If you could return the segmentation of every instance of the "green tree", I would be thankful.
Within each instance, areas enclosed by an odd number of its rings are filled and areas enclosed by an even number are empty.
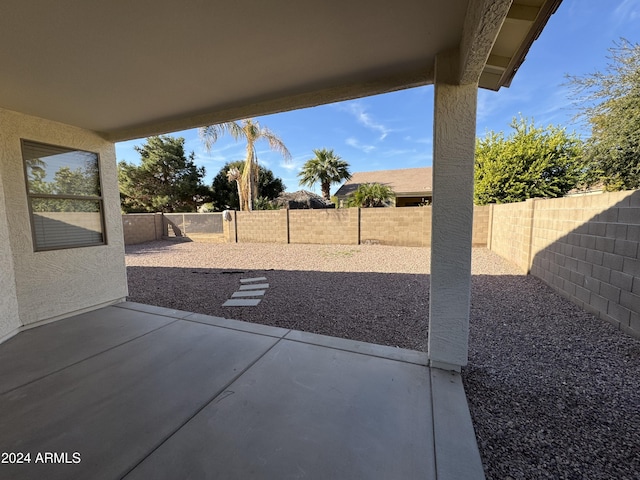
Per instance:
[[[130,164],[124,161],[119,162],[118,169],[122,209],[126,212],[196,212],[198,204],[209,199],[210,191],[202,182],[205,172],[204,167],[197,167],[194,162],[195,156],[193,152],[187,157],[184,150],[184,138],[165,135],[149,137],[143,147],[135,147],[141,158],[140,165]]]
[[[585,146],[585,156],[588,168],[586,178],[588,184],[601,183],[606,190],[623,190],[640,188],[640,44],[633,44],[622,38],[610,51],[610,62],[605,72],[596,72],[582,77],[576,76],[568,76],[579,111],[578,117],[587,120],[591,127],[591,136]]]
[[[348,180],[352,176],[349,170],[349,164],[331,150],[323,149],[313,149],[315,157],[309,160],[303,165],[302,170],[298,175],[300,178],[300,185],[312,187],[315,183],[320,183],[321,187],[322,195],[327,201],[331,201],[330,190],[331,183],[339,183],[343,180]]]
[[[67,166],[59,168],[54,176],[53,189],[57,193],[62,194],[84,196],[94,196],[100,194],[98,181],[99,177],[90,170],[79,168],[72,170]]]
[[[240,161],[226,163],[213,180],[212,187],[212,198],[213,208],[216,212],[228,209],[239,209],[239,195],[237,186],[235,180],[229,180],[228,172],[236,167],[241,177],[245,162]],[[272,200],[285,190],[285,186],[280,178],[274,176],[273,172],[260,164],[259,167],[257,186],[261,196],[259,197],[268,200]],[[260,210],[256,199],[254,207]],[[264,206],[264,200],[259,204]]]
[[[31,193],[52,194],[52,187],[49,182],[46,181],[46,162],[45,162],[39,158],[31,158],[26,161],[26,167],[29,190]]]
[[[355,192],[349,196],[348,205],[352,207],[381,207],[388,206],[391,202],[395,195],[392,189],[388,186],[377,183],[365,183],[360,185],[359,185]]]
[[[99,181],[99,175],[97,171],[97,166],[87,165],[84,168],[80,167],[72,170],[69,166],[63,166],[58,169],[54,175],[53,182],[50,183],[50,193],[79,196],[96,196],[100,194]],[[50,211],[58,211],[62,212],[75,211],[75,212],[82,211],[89,212],[96,211],[96,206],[95,202],[79,201],[68,199],[58,199],[50,198],[39,202],[41,208],[46,208]]]
[[[260,194],[258,186],[259,178],[259,164],[255,147],[256,142],[263,140],[267,141],[271,149],[281,154],[286,161],[291,160],[291,154],[280,138],[268,128],[260,126],[259,122],[253,119],[246,119],[239,122],[228,122],[199,128],[199,134],[206,148],[209,152],[221,134],[228,133],[236,140],[243,139],[247,142],[244,167],[238,180],[238,190],[241,210],[248,211],[253,210],[253,203]]]
[[[561,197],[577,185],[583,172],[582,153],[582,141],[574,134],[567,134],[564,129],[551,125],[545,128],[536,127],[532,119],[530,123],[524,118],[514,119],[510,125],[515,131],[505,138],[504,133],[489,132],[485,138],[477,140],[475,158],[475,203],[481,205],[492,203],[504,203],[517,202],[536,197]]]

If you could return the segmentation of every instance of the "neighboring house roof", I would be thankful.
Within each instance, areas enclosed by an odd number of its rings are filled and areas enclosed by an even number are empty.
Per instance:
[[[334,206],[331,202],[326,201],[323,197],[312,192],[304,190],[293,192],[282,192],[274,201],[275,204],[288,209],[317,209],[330,208]]]
[[[366,183],[379,183],[390,187],[394,192],[396,196],[418,196],[432,193],[432,167],[416,168],[362,172],[355,172],[350,179],[334,194],[339,197],[345,197],[351,194],[357,189],[359,185]]]

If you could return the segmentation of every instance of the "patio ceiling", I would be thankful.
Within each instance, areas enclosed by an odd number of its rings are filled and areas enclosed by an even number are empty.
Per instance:
[[[435,58],[440,53],[460,47],[460,81],[495,90],[508,85],[531,44],[561,0],[433,0],[300,1],[274,0],[267,2],[240,0],[232,2],[159,0],[152,2],[73,0],[44,1],[4,0],[0,17],[0,66],[0,107],[100,132],[107,140],[118,141],[241,118],[316,105],[432,83]]]

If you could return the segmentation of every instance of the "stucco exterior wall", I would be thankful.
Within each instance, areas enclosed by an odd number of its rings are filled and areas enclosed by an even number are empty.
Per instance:
[[[20,327],[15,279],[14,264],[10,246],[3,182],[3,177],[2,164],[0,161],[0,342]]]
[[[14,263],[16,293],[20,325],[26,326],[83,311],[126,298],[127,291],[122,222],[120,210],[114,145],[92,132],[26,115],[0,109],[0,171],[6,205],[0,212],[6,215],[9,247]],[[21,151],[21,139],[80,149],[98,153],[100,157],[101,177],[104,205],[106,245],[50,251],[34,252]],[[4,296],[7,292],[3,289],[0,293]]]

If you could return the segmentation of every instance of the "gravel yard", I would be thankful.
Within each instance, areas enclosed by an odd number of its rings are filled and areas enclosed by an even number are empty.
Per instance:
[[[474,249],[469,364],[462,372],[487,479],[640,479],[640,340],[629,337],[558,296],[536,278],[519,274],[515,267],[485,249]],[[429,249],[370,245],[312,245],[222,244],[156,242],[126,247],[130,300],[149,304],[393,346],[426,351],[428,321]],[[221,307],[239,288],[241,278],[265,276],[269,285],[262,302],[257,307]]]

